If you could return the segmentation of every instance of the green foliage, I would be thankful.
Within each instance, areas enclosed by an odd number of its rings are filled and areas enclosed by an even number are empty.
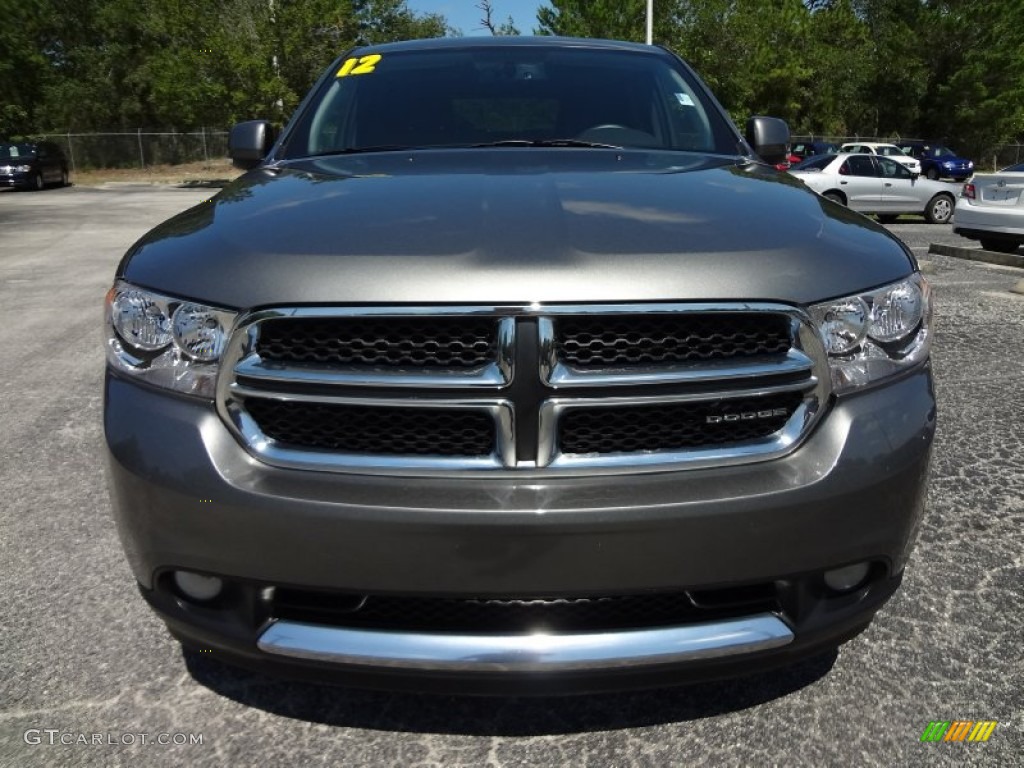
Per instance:
[[[413,13],[404,0],[0,0],[0,136],[49,131],[179,129],[226,125],[259,116],[283,123],[324,67],[352,45],[455,34],[441,15]],[[738,123],[753,114],[772,114],[788,120],[794,133],[916,136],[942,140],[976,158],[998,145],[1024,136],[1024,0],[655,0],[654,40],[679,52],[701,74]],[[643,41],[646,0],[553,0],[538,10],[536,33]],[[491,26],[495,34],[517,34],[511,20]]]
[[[160,130],[221,126],[257,116],[284,122],[323,69],[337,56],[356,44],[445,35],[449,30],[443,16],[414,14],[402,0],[91,0],[0,0],[0,12],[5,21],[0,27],[0,134],[53,131]]]
[[[996,145],[1024,137],[1024,78],[1019,77],[1024,59],[1024,0],[789,0],[655,0],[654,42],[669,46],[690,62],[739,123],[754,114],[771,114],[786,119],[796,134],[897,135],[947,139],[956,149],[978,156]],[[537,33],[643,40],[645,0],[551,0],[551,8],[539,8]]]
[[[1004,0],[994,3],[983,0],[938,0],[929,4],[937,22],[930,28],[929,78],[922,105],[920,124],[928,134],[945,140],[956,149],[969,155],[979,156],[1012,137],[1024,137],[1024,27],[1024,0]]]
[[[38,105],[38,94],[51,75],[47,59],[43,52],[45,41],[43,29],[44,5],[40,0],[0,0],[0,109],[0,137],[29,133],[33,129]]]
[[[538,7],[538,34],[583,37],[605,38],[636,41],[644,41],[645,17],[645,0],[551,0],[550,7]],[[654,6],[668,5],[670,0],[658,0]]]

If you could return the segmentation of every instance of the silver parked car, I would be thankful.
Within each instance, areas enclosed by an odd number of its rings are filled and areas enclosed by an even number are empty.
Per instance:
[[[666,684],[770,667],[833,648],[863,630],[900,584],[922,516],[936,410],[929,356],[932,334],[929,289],[908,246],[877,224],[825,200],[774,167],[790,143],[788,126],[774,118],[752,117],[743,136],[691,68],[665,48],[604,40],[502,37],[425,40],[355,48],[332,63],[276,142],[264,120],[233,128],[230,155],[249,171],[215,196],[156,228],[133,245],[117,269],[106,305],[105,429],[114,512],[129,564],[145,598],[184,644],[256,668],[355,684],[471,691],[576,691]]]
[[[1011,253],[1024,243],[1024,163],[1005,168],[995,174],[976,174],[964,185],[956,212],[953,229],[955,233],[967,238],[980,241],[983,249]]]
[[[810,159],[790,169],[791,173],[824,197],[863,213],[877,214],[883,219],[901,214],[921,214],[931,223],[941,224],[949,222],[953,214],[957,190],[956,186],[922,178],[912,173],[903,165],[887,157],[864,154],[842,154]]]

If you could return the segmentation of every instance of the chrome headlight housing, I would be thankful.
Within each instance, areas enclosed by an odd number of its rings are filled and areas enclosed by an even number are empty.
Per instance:
[[[915,366],[929,358],[932,336],[932,314],[929,285],[918,272],[904,280],[870,291],[810,306],[810,315],[817,326],[827,354],[834,392],[842,393],[872,385]]]
[[[237,316],[235,312],[166,296],[136,287],[124,281],[117,281],[107,294],[105,305],[106,353],[108,364],[115,370],[177,392],[213,398],[219,363]]]

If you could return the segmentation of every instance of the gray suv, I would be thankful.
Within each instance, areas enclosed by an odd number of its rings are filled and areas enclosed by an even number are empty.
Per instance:
[[[691,68],[666,49],[617,42],[529,38],[472,38],[379,45],[349,51],[330,66],[275,141],[266,122],[241,123],[231,134],[232,157],[249,171],[213,198],[163,223],[129,249],[106,300],[105,428],[113,509],[129,563],[146,600],[184,644],[250,667],[346,684],[474,692],[567,692],[668,684],[765,668],[835,647],[864,629],[900,583],[921,517],[936,414],[929,357],[932,330],[929,291],[908,248],[882,228],[771,168],[790,139],[781,121],[753,117],[742,136]]]

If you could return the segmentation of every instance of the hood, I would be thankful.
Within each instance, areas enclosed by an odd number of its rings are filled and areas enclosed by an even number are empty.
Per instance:
[[[759,165],[737,165],[734,159],[657,152],[568,149],[504,148],[386,153],[325,158],[252,171],[211,199],[162,224],[133,246],[121,264],[120,275],[136,284],[169,294],[232,308],[306,304],[521,304],[549,302],[767,300],[806,304],[872,287],[907,276],[913,259],[898,240],[868,219],[816,196],[796,179]]]

